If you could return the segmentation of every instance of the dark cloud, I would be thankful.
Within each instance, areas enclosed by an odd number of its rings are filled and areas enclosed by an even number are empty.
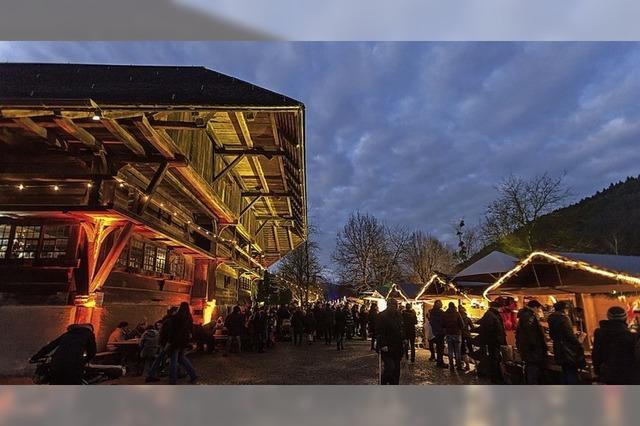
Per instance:
[[[335,234],[352,210],[368,211],[391,223],[404,224],[452,240],[451,224],[463,216],[470,223],[476,222],[495,193],[493,187],[503,177],[511,173],[527,176],[548,172],[554,174],[564,173],[577,198],[590,194],[616,180],[639,173],[637,142],[640,136],[640,45],[635,43],[173,43],[0,43],[0,60],[204,65],[303,100],[307,107],[307,145],[309,216],[317,224],[324,260],[329,262]]]

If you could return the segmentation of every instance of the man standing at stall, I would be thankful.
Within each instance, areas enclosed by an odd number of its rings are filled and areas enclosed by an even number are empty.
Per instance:
[[[538,318],[542,316],[542,305],[536,300],[530,300],[525,307],[518,312],[518,323],[516,331],[516,346],[521,357],[525,364],[525,376],[526,384],[532,385],[541,384],[541,381],[547,358],[547,349],[544,331],[540,323]]]
[[[586,365],[583,346],[577,338],[574,332],[569,315],[569,307],[565,301],[560,301],[553,305],[555,311],[548,317],[549,331],[550,336],[553,341],[554,355],[556,363],[561,366],[563,374],[563,384],[569,385],[578,384],[578,370]]]
[[[381,384],[399,385],[400,375],[400,367],[403,351],[403,331],[402,316],[398,309],[398,304],[396,299],[389,299],[387,308],[378,315],[376,327],[377,338],[377,342],[383,364],[383,368]]]
[[[502,318],[499,311],[501,305],[495,301],[489,302],[489,308],[479,322],[479,326],[478,330],[481,347],[481,353],[480,370],[486,371],[490,379],[492,384],[503,384],[503,379],[500,365],[501,363],[501,354],[500,349],[502,345],[506,345],[506,334]]]
[[[405,354],[407,361],[409,358],[409,351],[411,355],[411,363],[415,363],[415,344],[416,336],[417,314],[413,309],[411,304],[407,303],[404,310],[402,312],[402,317],[404,332],[404,337],[408,340],[408,344],[406,348]]]

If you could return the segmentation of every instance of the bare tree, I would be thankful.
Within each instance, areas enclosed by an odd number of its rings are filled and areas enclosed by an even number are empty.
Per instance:
[[[375,283],[382,285],[400,280],[403,275],[401,260],[409,242],[410,233],[404,226],[389,226],[385,224],[383,227],[383,233],[384,239],[380,245],[380,251],[377,255],[373,264],[374,268],[373,274]]]
[[[336,247],[332,257],[336,264],[341,282],[352,282],[357,290],[368,289],[375,281],[376,272],[375,267],[379,264],[381,255],[384,251],[385,241],[385,231],[383,226],[373,215],[357,213],[351,214],[342,230],[338,232],[336,240]]]
[[[421,231],[415,231],[410,237],[403,255],[403,261],[412,276],[422,283],[426,283],[435,272],[450,273],[453,269],[455,263],[453,250],[434,237]]]
[[[293,296],[304,303],[308,303],[310,294],[315,293],[321,294],[324,281],[322,275],[324,269],[321,264],[318,255],[318,247],[317,243],[307,240],[305,243],[301,244],[292,251],[287,254],[279,263],[276,275],[281,285],[291,290]]]
[[[533,251],[534,239],[534,234],[537,218],[558,208],[569,198],[570,192],[562,183],[562,176],[553,178],[546,173],[528,180],[512,175],[502,181],[496,188],[498,192],[498,198],[491,202],[487,208],[483,229],[483,235],[488,242],[498,241],[503,237],[516,231],[522,231],[529,249]]]

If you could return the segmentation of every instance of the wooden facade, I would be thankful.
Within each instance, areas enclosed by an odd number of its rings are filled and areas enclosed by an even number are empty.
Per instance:
[[[0,64],[0,302],[0,306],[77,306],[76,319],[95,321],[94,312],[119,306],[152,306],[157,311],[182,301],[192,301],[197,315],[205,316],[251,297],[252,284],[266,269],[307,238],[303,103],[220,73],[197,67],[117,66],[58,64]]]

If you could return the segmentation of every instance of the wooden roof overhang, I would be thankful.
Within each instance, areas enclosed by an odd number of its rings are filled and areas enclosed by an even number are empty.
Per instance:
[[[454,297],[465,297],[465,295],[452,283],[447,280],[446,277],[443,277],[438,274],[434,274],[425,284],[417,296],[415,300],[424,301],[429,301],[440,298]]]
[[[125,101],[110,99],[102,101],[89,98],[67,99],[4,96],[4,91],[0,88],[0,141],[11,147],[43,152],[51,159],[68,156],[63,164],[76,165],[63,170],[48,168],[42,173],[42,163],[30,169],[24,164],[16,164],[0,171],[0,180],[12,186],[27,179],[47,180],[45,174],[56,180],[77,181],[79,185],[91,184],[96,179],[114,178],[129,189],[144,195],[162,167],[167,171],[154,189],[153,201],[167,205],[172,212],[188,221],[198,215],[210,217],[222,226],[229,225],[252,246],[249,255],[252,261],[268,266],[306,239],[306,195],[304,141],[304,106],[298,102],[262,89],[255,92],[261,102],[251,103],[253,91],[239,85],[247,94],[241,103],[235,104],[228,99],[221,105],[198,102]],[[222,161],[222,170],[204,177],[197,169],[198,156],[189,159],[190,152],[184,152],[185,141],[201,138],[212,142],[213,152],[209,153]],[[234,212],[215,189],[226,176],[232,177],[242,189],[240,208]],[[242,217],[250,213],[254,216],[256,225],[248,230]],[[262,231],[263,246],[258,245],[256,237]],[[21,206],[5,205],[4,210],[16,210]],[[107,91],[100,96],[108,98],[111,92]],[[96,165],[104,167],[96,174]],[[162,69],[166,67],[133,67]],[[259,261],[251,252],[259,253]]]
[[[538,251],[532,253],[520,262],[511,270],[484,291],[483,295],[486,299],[490,295],[508,294],[533,295],[572,293],[588,293],[592,294],[616,292],[640,292],[640,277],[624,272],[611,270],[600,266],[569,258],[559,254]]]

